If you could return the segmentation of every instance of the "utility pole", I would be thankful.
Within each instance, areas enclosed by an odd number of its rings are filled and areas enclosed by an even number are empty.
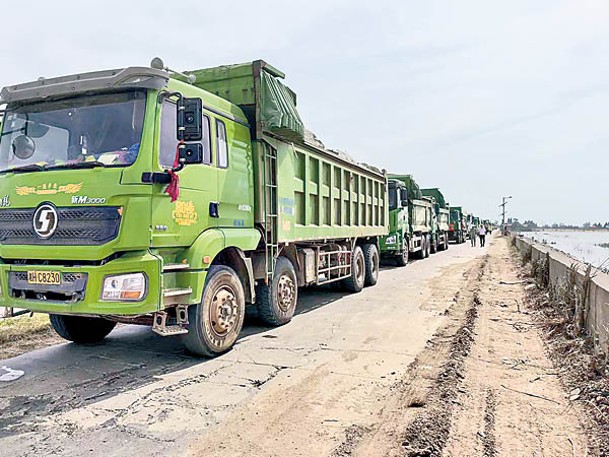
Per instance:
[[[502,207],[502,214],[501,212],[502,218],[502,226],[505,227],[506,220],[505,215],[506,217],[506,210],[507,200],[512,198],[512,196],[504,196],[502,199],[502,204],[498,205],[501,207]]]

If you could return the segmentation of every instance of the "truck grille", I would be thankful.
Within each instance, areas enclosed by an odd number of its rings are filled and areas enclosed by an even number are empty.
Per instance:
[[[57,208],[58,218],[57,230],[49,239],[41,239],[35,233],[33,227],[33,219],[35,208],[27,209],[12,209],[0,210],[0,244],[11,245],[100,245],[108,242],[117,237],[121,219],[118,207],[79,207],[75,208]]]

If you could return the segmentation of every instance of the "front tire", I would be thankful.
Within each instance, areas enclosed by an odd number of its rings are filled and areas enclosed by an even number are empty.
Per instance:
[[[365,286],[373,286],[378,283],[379,267],[380,262],[378,250],[375,244],[365,244],[363,247],[363,252],[365,263]]]
[[[401,255],[396,256],[396,262],[397,266],[402,267],[406,266],[408,262],[409,258],[409,244],[407,238],[403,237],[402,250],[400,254]]]
[[[363,289],[365,282],[365,259],[361,247],[355,245],[351,258],[351,276],[342,280],[344,288],[348,291],[354,293],[358,293]]]
[[[75,316],[68,316],[51,314],[49,317],[52,326],[58,335],[67,340],[82,344],[99,342],[105,338],[115,327],[117,323],[102,318]]]
[[[263,283],[257,286],[256,293],[256,300],[259,319],[268,325],[275,326],[283,325],[289,322],[292,318],[295,312],[298,294],[298,285],[295,270],[290,260],[285,257],[279,257],[276,262],[273,279],[270,286]]]
[[[226,266],[212,266],[208,272],[201,303],[197,305],[192,305],[188,308],[189,322],[189,331],[184,338],[184,344],[189,351],[194,354],[209,357],[214,357],[229,351],[234,344],[242,328],[245,314],[245,297],[242,283],[234,270]]]

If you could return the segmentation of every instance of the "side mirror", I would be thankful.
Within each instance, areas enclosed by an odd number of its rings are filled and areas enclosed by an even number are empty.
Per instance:
[[[201,141],[203,136],[202,115],[202,100],[199,98],[182,98],[179,99],[177,106],[177,139],[180,141]]]
[[[179,160],[180,164],[184,165],[189,164],[202,163],[203,159],[203,148],[201,143],[188,143],[180,146],[179,151]]]
[[[403,207],[407,207],[408,205],[408,200],[401,200],[401,206]]]

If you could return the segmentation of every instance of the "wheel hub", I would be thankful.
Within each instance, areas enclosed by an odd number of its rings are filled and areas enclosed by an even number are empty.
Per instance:
[[[286,275],[280,277],[278,282],[277,291],[278,305],[282,311],[287,312],[293,304],[295,298],[296,292],[296,288],[294,283],[290,277]]]
[[[356,277],[360,282],[363,281],[364,275],[364,263],[362,258],[358,258],[356,261]]]
[[[238,316],[236,299],[234,292],[225,286],[217,291],[212,300],[212,303],[210,309],[210,315],[212,327],[215,333],[221,336],[229,332],[234,325]]]

